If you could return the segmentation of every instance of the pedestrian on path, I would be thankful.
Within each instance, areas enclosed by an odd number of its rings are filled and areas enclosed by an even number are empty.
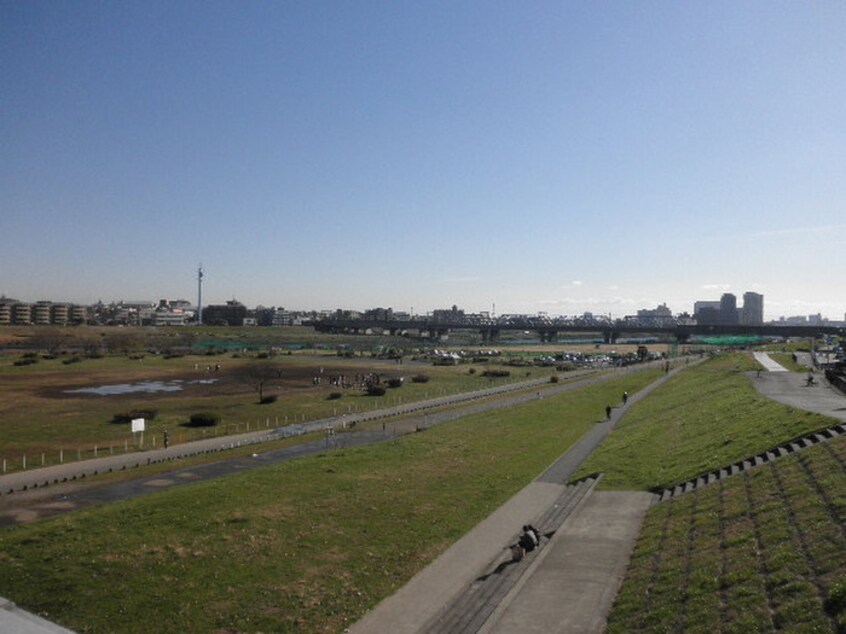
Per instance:
[[[623,403],[623,405],[626,405],[628,399],[628,395],[627,391],[624,391],[622,399]]]
[[[606,418],[609,419],[611,418],[612,407],[611,405],[607,405],[606,408]]]

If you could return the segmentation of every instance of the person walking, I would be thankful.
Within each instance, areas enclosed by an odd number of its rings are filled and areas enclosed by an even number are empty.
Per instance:
[[[628,399],[628,395],[627,391],[624,391],[622,399],[623,403],[623,405],[626,405]]]
[[[606,418],[609,419],[611,418],[612,407],[611,405],[607,405],[606,408]]]

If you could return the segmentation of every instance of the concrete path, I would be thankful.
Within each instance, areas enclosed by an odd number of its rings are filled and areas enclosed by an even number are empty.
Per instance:
[[[756,352],[753,353],[756,361],[764,367],[767,372],[788,372],[786,368],[770,358],[766,352]]]
[[[758,377],[756,373],[752,372],[748,374],[752,383],[763,396],[798,409],[819,413],[841,421],[846,421],[846,396],[829,385],[821,373],[815,375],[815,384],[808,386],[806,374],[793,372],[771,372],[763,373]]]
[[[392,596],[382,602],[347,631],[358,634],[373,633],[410,634],[424,631],[427,624],[436,619],[441,610],[504,554],[506,545],[511,543],[516,533],[527,520],[540,514],[559,497],[564,487],[559,484],[535,482],[526,487],[460,539]]]
[[[557,533],[531,569],[479,632],[486,634],[557,634],[602,633],[606,619],[621,584],[645,514],[655,499],[654,494],[643,492],[600,491],[593,493],[561,532]]]

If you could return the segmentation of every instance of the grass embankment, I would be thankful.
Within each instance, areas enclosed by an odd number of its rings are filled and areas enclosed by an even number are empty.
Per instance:
[[[626,633],[635,631],[703,633],[722,632],[846,632],[846,439],[841,438],[792,455],[651,508],[647,516],[624,582],[608,622],[608,633]]]
[[[0,594],[34,611],[80,631],[103,632],[267,631],[280,632],[337,632],[409,579],[412,575],[541,472],[595,423],[606,403],[616,401],[625,389],[632,394],[655,378],[659,371],[643,371],[515,408],[469,417],[382,445],[338,451],[176,489],[28,525],[0,530]]]
[[[758,367],[749,354],[731,354],[717,357],[681,373],[653,392],[648,399],[634,405],[615,430],[583,465],[576,477],[595,472],[605,473],[599,485],[607,489],[632,489],[647,490],[674,485],[709,470],[725,466],[808,432],[836,423],[830,418],[776,403],[758,394],[744,373]]]

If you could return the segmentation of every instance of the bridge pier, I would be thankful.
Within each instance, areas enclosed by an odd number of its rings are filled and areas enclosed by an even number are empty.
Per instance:
[[[482,342],[486,344],[494,342],[499,340],[500,336],[500,330],[493,328],[484,328],[479,331],[482,338]]]
[[[619,337],[619,333],[615,331],[611,330],[604,330],[603,333],[603,337],[604,343],[609,344],[616,344],[617,340]]]

